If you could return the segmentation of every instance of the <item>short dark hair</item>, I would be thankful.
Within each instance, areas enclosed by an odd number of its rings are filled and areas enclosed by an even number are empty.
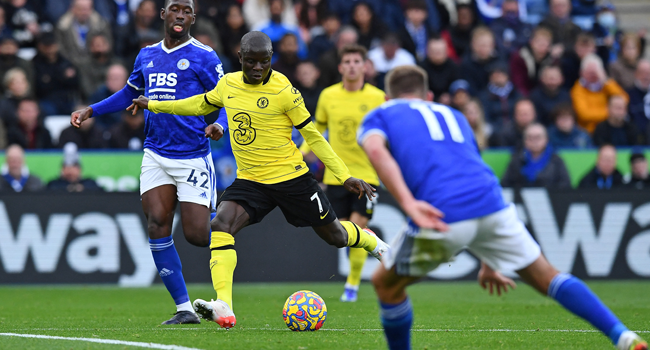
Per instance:
[[[361,55],[363,61],[367,61],[367,50],[365,47],[358,44],[347,44],[340,49],[338,53],[340,58],[338,63],[341,63],[344,55],[349,54],[356,54],[354,53]]]
[[[428,9],[427,7],[427,3],[423,0],[410,0],[406,3],[405,7],[405,10],[415,9],[420,10],[427,11]]]
[[[568,114],[572,116],[574,120],[576,119],[576,115],[572,105],[571,103],[561,103],[551,110],[550,114],[550,118],[554,124],[561,115],[566,115]]]
[[[428,76],[425,70],[417,66],[399,66],[388,72],[385,78],[386,93],[391,98],[396,98],[405,94],[421,94],[424,96],[428,90]]]
[[[243,36],[241,40],[241,46],[240,50],[242,54],[252,51],[265,50],[272,54],[273,50],[273,46],[270,38],[265,33],[258,31],[251,31]]]
[[[164,4],[164,8],[167,9],[169,7],[170,3],[171,2],[175,0],[165,0]],[[190,0],[191,4],[192,4],[192,8],[194,9],[196,8],[195,1],[196,0]]]

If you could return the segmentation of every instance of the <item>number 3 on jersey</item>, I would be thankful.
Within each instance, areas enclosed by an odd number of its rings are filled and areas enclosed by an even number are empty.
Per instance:
[[[195,171],[193,168],[187,180],[187,182],[192,183],[193,186],[197,186],[197,184],[200,180],[195,175],[194,177]],[[207,186],[208,180],[209,182],[209,177],[207,173],[205,172],[201,172],[200,175],[203,179],[203,176],[205,179],[201,184],[199,187],[206,189],[210,189]]]
[[[452,112],[448,107],[422,102],[411,102],[408,107],[419,111],[427,125],[431,138],[435,141],[443,141],[445,137],[442,129],[434,112],[440,113],[444,120],[448,128],[450,134],[453,141],[460,143],[465,142],[464,137],[456,119]]]

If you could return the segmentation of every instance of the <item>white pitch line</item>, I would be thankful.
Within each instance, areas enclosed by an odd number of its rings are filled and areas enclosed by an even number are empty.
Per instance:
[[[107,344],[123,345],[146,348],[169,350],[201,350],[199,349],[175,345],[168,345],[152,343],[137,342],[106,339],[82,338],[66,337],[54,336],[31,334],[7,333],[0,333],[0,336],[19,337],[27,338],[50,339],[58,340],[79,341]]]
[[[415,332],[539,332],[592,333],[599,333],[599,331],[594,329],[588,330],[584,330],[576,329],[572,330],[566,329],[411,329]],[[127,328],[31,328],[27,329],[14,329],[14,331],[115,331],[124,330]],[[191,331],[196,330],[223,331],[229,331],[221,328],[200,328],[194,327],[172,328],[161,328],[152,328],[153,331]],[[232,330],[251,331],[289,331],[285,328],[257,328],[241,327]],[[383,332],[383,329],[336,329],[322,328],[321,331],[354,331]],[[650,333],[650,330],[636,330],[635,333]],[[11,333],[0,333],[2,335]],[[82,338],[73,338],[77,340]]]

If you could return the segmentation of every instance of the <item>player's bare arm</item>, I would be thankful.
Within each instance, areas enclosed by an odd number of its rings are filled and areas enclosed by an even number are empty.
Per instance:
[[[71,118],[70,123],[73,127],[78,128],[80,127],[83,122],[91,117],[93,113],[93,109],[89,106],[79,110],[75,111],[71,114]]]
[[[511,279],[503,275],[499,272],[492,269],[486,264],[482,262],[480,270],[478,274],[478,281],[483,289],[489,290],[490,295],[492,295],[496,287],[497,294],[501,296],[502,291],[507,294],[509,285],[511,289],[516,289],[516,283]]]
[[[369,135],[363,142],[363,148],[381,180],[407,214],[419,227],[433,229],[444,232],[448,230],[448,225],[441,220],[445,216],[442,212],[426,201],[416,200],[408,188],[401,172],[399,166],[386,147],[384,137],[377,135]]]
[[[126,110],[131,111],[134,116],[139,110],[143,110],[148,109],[148,107],[149,99],[144,96],[140,95],[137,99],[132,99],[132,103],[128,108],[127,106]]]
[[[358,199],[361,199],[363,195],[367,196],[368,200],[372,200],[375,196],[376,189],[369,184],[363,180],[351,177],[345,181],[343,185],[348,191],[359,195]]]

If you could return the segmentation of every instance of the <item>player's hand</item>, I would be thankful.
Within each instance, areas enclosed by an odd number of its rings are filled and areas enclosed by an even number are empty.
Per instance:
[[[125,110],[132,111],[132,115],[136,115],[139,109],[140,110],[148,109],[148,105],[149,99],[141,95],[136,99],[132,99],[132,104],[128,107]]]
[[[214,124],[209,124],[205,129],[205,137],[216,141],[220,139],[223,135],[224,133],[222,128],[218,125]]]
[[[347,191],[354,193],[359,195],[359,200],[365,194],[370,201],[376,196],[374,193],[377,190],[364,181],[353,177],[351,177],[345,181],[343,185]]]
[[[80,128],[82,122],[88,119],[92,116],[93,112],[92,108],[90,107],[86,107],[82,109],[75,111],[71,114],[71,118],[70,123],[73,127],[78,128]]]
[[[490,295],[493,295],[495,287],[496,289],[497,293],[500,297],[502,292],[507,293],[509,285],[513,289],[517,288],[515,282],[511,279],[503,275],[499,272],[492,269],[483,262],[481,268],[478,274],[478,281],[483,289],[489,290]]]
[[[434,229],[441,232],[446,232],[448,229],[448,225],[441,220],[445,215],[439,210],[426,201],[414,200],[413,202],[403,205],[404,210],[418,227],[423,228]]]

